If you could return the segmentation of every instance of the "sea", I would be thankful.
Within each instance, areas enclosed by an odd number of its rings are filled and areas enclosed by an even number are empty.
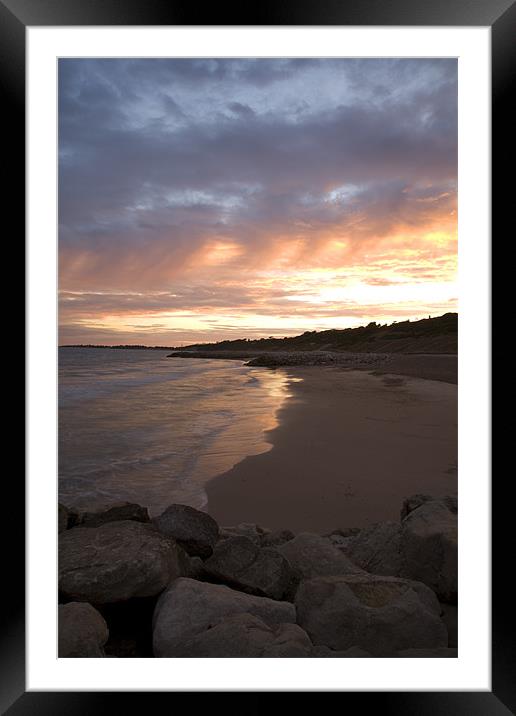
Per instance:
[[[96,509],[111,502],[132,501],[147,507],[151,515],[158,515],[171,503],[187,504],[200,509],[207,509],[206,483],[248,456],[265,452],[271,448],[267,433],[276,427],[278,412],[290,394],[290,380],[283,371],[246,366],[243,361],[210,359],[167,358],[169,350],[162,350],[61,347],[59,351],[58,428],[58,484],[59,500],[68,506],[84,509]]]

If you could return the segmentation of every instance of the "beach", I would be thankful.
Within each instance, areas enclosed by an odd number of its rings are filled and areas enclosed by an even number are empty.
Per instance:
[[[401,356],[388,368],[399,372],[344,370],[339,367],[282,367],[291,379],[291,396],[277,414],[278,426],[266,435],[273,448],[265,453],[248,457],[207,484],[208,511],[222,526],[251,521],[271,529],[281,528],[322,533],[341,528],[360,527],[386,520],[399,520],[399,507],[405,495],[420,493],[436,496],[457,494],[457,404],[456,357],[428,356]]]
[[[157,495],[126,473],[139,501],[120,500],[87,508],[64,503],[58,505],[59,555],[59,657],[261,658],[457,658],[457,385],[452,381],[456,357],[407,356],[368,366],[360,354],[346,356],[356,367],[299,364],[270,368],[244,366],[240,360],[169,363],[159,356],[144,365],[134,356],[120,357],[104,376],[104,397],[92,400],[96,413],[108,411],[119,392],[131,403],[154,397],[156,410],[166,393],[171,407],[186,391],[192,400],[210,384],[214,403],[208,417],[213,420],[230,394],[238,395],[240,406],[216,443],[204,444],[204,456],[224,455],[232,466],[204,484],[208,502],[200,509],[171,496],[162,511],[144,499]],[[242,426],[250,417],[256,433],[269,442],[267,452],[245,452],[258,442],[241,444]],[[77,394],[77,358],[64,397],[76,406]],[[150,391],[144,377],[151,367],[160,377]],[[268,431],[256,415],[267,415]],[[93,398],[77,403],[84,411]],[[311,361],[313,356],[296,356],[297,361]]]

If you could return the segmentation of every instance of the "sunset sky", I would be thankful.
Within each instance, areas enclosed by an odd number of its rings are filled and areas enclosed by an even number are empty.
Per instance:
[[[294,335],[306,331],[426,317],[457,310],[457,60],[244,59],[234,60],[59,60],[59,249],[60,343],[83,343],[171,345],[228,338]]]

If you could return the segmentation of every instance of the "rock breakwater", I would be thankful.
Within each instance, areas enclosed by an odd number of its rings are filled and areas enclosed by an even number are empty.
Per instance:
[[[403,502],[399,523],[381,523],[361,530],[343,525],[324,535],[277,530],[273,532],[252,523],[221,528],[209,515],[184,505],[170,505],[161,516],[150,521],[145,508],[127,503],[108,506],[98,513],[77,513],[59,505],[59,657],[286,657],[307,658],[400,657],[453,657],[457,655],[457,498],[414,495]]]

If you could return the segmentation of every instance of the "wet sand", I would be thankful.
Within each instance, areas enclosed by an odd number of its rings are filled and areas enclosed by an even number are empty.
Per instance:
[[[411,494],[422,493],[438,496],[457,493],[457,387],[454,383],[390,374],[374,375],[368,372],[352,371],[328,367],[283,368],[291,377],[303,380],[291,384],[291,396],[279,412],[279,425],[267,435],[273,447],[269,452],[246,458],[229,471],[207,483],[208,510],[221,525],[233,525],[243,522],[255,522],[264,527],[325,532],[338,528],[359,527],[383,520],[398,520],[402,500]]]
[[[381,367],[377,370],[377,374],[388,373],[400,374],[409,377],[415,377],[447,382],[457,384],[458,376],[458,366],[457,355],[451,355],[443,354],[439,355],[425,354],[390,354],[389,361],[385,369]]]

